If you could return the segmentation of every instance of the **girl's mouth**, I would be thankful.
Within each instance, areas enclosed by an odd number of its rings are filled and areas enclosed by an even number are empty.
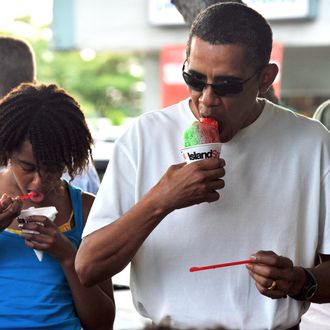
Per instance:
[[[30,200],[34,203],[40,203],[44,200],[45,196],[43,193],[34,191],[29,192],[31,193]]]

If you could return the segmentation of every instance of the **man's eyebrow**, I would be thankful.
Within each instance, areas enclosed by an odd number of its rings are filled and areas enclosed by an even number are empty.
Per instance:
[[[232,75],[219,75],[214,77],[213,82],[228,81],[228,80],[233,81],[241,81],[242,79],[242,78]],[[195,70],[191,69],[189,69],[188,72],[193,75],[200,79],[207,79],[206,75],[199,72]]]

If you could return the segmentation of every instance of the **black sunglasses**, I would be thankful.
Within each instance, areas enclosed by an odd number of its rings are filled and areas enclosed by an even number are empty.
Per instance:
[[[186,84],[193,90],[198,92],[202,92],[207,86],[210,86],[215,94],[222,97],[229,95],[236,95],[242,92],[244,84],[250,80],[260,72],[265,66],[260,67],[253,75],[248,78],[244,80],[224,80],[218,83],[207,83],[195,77],[191,74],[185,71],[185,65],[187,61],[186,59],[182,68],[182,72],[183,78]]]

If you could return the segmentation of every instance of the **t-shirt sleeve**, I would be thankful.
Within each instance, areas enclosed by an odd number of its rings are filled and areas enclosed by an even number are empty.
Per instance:
[[[321,189],[320,213],[320,219],[324,221],[323,237],[321,237],[320,245],[319,247],[319,251],[320,253],[330,255],[330,168],[329,168],[322,182]]]
[[[129,152],[124,143],[120,141],[116,141],[111,158],[108,165],[92,207],[83,232],[82,237],[84,237],[97,230],[115,221],[129,209],[134,205],[134,187],[136,172],[135,167]]]

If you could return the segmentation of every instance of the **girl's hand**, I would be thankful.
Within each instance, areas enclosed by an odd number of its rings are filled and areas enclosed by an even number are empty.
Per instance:
[[[65,235],[60,232],[56,224],[44,216],[35,215],[27,218],[25,223],[20,224],[19,226],[22,230],[22,236],[25,240],[25,244],[30,248],[39,250],[44,251],[48,253],[57,259],[58,259],[61,264],[66,262],[73,262],[76,254],[76,249],[69,239],[65,237]]]
[[[1,196],[0,201],[0,231],[2,231],[7,228],[20,213],[22,208],[23,203],[20,199],[16,199],[9,196],[6,193]]]

